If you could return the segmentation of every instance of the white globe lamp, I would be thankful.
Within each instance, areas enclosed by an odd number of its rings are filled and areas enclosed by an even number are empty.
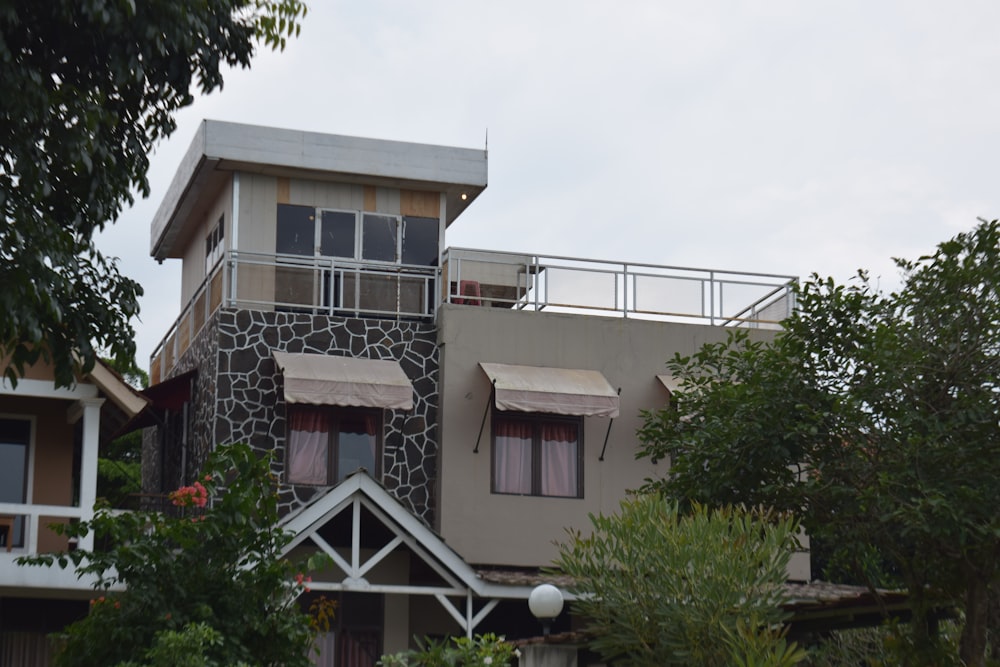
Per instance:
[[[533,589],[529,595],[528,604],[531,613],[543,624],[543,635],[549,635],[551,622],[561,613],[564,604],[562,594],[558,588],[550,584],[541,584]]]

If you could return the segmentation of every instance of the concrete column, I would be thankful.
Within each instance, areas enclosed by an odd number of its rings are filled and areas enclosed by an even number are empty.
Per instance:
[[[88,520],[93,517],[96,491],[100,427],[100,409],[105,399],[100,398],[86,398],[79,401],[82,411],[82,447],[80,481],[80,500],[79,504],[82,511],[82,520]],[[91,550],[93,546],[93,532],[80,539],[78,547],[82,549]]]
[[[577,667],[577,647],[569,645],[541,644],[532,644],[521,647],[521,656],[519,662],[519,667]]]

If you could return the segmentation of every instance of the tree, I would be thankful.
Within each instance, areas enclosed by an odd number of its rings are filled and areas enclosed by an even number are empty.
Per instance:
[[[848,287],[815,276],[798,289],[798,309],[772,343],[757,344],[740,335],[691,357],[676,357],[667,365],[683,381],[676,408],[646,414],[640,456],[671,457],[671,476],[647,485],[669,495],[720,504],[742,494],[768,506],[799,510],[809,533],[839,547],[839,555],[863,573],[874,557],[891,564],[909,590],[914,607],[913,637],[918,653],[928,657],[935,646],[926,618],[932,607],[957,602],[965,612],[960,654],[967,665],[982,665],[985,658],[988,591],[1000,574],[1000,516],[994,511],[1000,501],[1000,426],[998,408],[1000,361],[1000,233],[997,221],[983,223],[939,246],[935,252],[916,261],[896,260],[903,274],[903,287],[889,295],[878,292],[863,273]]]
[[[223,65],[248,67],[257,42],[279,50],[298,29],[297,20],[306,12],[301,0],[209,0],[192,4],[162,0],[107,2],[100,0],[16,0],[0,5],[0,133],[0,303],[0,358],[5,359],[2,373],[14,383],[39,358],[54,363],[57,385],[72,385],[77,371],[89,372],[100,349],[123,361],[134,356],[132,319],[137,313],[141,286],[119,273],[115,259],[105,257],[95,246],[92,236],[133,201],[134,192],[149,196],[148,156],[155,143],[175,130],[174,113],[192,102],[192,83],[205,94],[223,86]]]
[[[99,596],[93,601],[90,614],[67,629],[56,661],[61,666],[175,664],[172,656],[188,650],[191,665],[311,665],[308,655],[314,635],[315,619],[300,610],[294,598],[308,584],[303,572],[321,563],[293,565],[281,555],[292,536],[280,529],[277,502],[266,458],[258,458],[246,444],[221,447],[212,454],[201,480],[170,494],[177,516],[150,512],[116,513],[104,507],[90,521],[61,528],[70,535],[95,534],[95,543],[106,547],[22,559],[23,563],[67,566],[72,563],[80,575],[97,575]],[[332,610],[328,604],[319,607],[320,620]]]
[[[736,664],[792,665],[805,656],[773,629],[784,619],[786,566],[794,549],[797,525],[789,518],[730,508],[711,509],[695,504],[687,515],[655,493],[624,500],[617,515],[592,515],[593,533],[587,536],[579,531],[570,531],[569,540],[560,545],[554,567],[573,578],[574,612],[587,620],[591,646],[605,658],[630,667],[665,667],[673,665],[720,667]]]
[[[136,509],[136,495],[142,491],[141,468],[142,446],[142,433],[140,429],[116,438],[101,448],[98,459],[97,496],[105,501],[113,508]],[[138,389],[146,388],[149,383],[148,374],[133,363],[124,366],[113,360],[105,360],[109,365],[122,376],[127,383]]]

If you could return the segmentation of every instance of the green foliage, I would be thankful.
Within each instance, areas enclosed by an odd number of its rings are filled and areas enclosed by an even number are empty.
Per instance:
[[[141,492],[141,474],[142,432],[138,430],[113,440],[101,449],[98,461],[97,496],[113,508],[136,509],[136,495]],[[148,374],[136,366],[133,359],[124,365],[113,360],[104,360],[129,384],[138,389],[146,388],[149,383]]]
[[[181,647],[196,643],[205,665],[309,665],[308,652],[313,639],[313,620],[299,609],[295,599],[305,582],[300,572],[319,563],[294,565],[280,556],[291,536],[278,527],[277,497],[271,483],[267,459],[258,458],[245,444],[218,448],[212,455],[201,480],[171,495],[181,516],[142,512],[118,514],[101,508],[92,521],[62,528],[68,534],[81,535],[94,530],[96,543],[112,545],[92,552],[80,551],[23,559],[30,564],[73,564],[79,574],[97,575],[103,595],[93,602],[90,615],[67,628],[57,664],[66,667],[128,663],[159,665]]]
[[[734,508],[711,509],[695,504],[687,515],[655,493],[624,500],[617,515],[592,515],[593,532],[589,535],[570,530],[569,540],[561,544],[554,566],[574,579],[574,613],[587,620],[592,648],[616,664],[638,667],[666,667],[672,665],[722,667],[743,659],[748,664],[794,664],[802,655],[794,646],[782,645],[779,627],[784,618],[786,566],[795,547],[796,523],[789,518]],[[766,657],[779,662],[759,662]]]
[[[937,667],[958,667],[962,664],[958,657],[958,643],[960,631],[958,624],[951,622],[942,623],[942,641],[929,652],[918,655],[909,626],[891,620],[882,626],[841,630],[823,637],[815,646],[811,647],[808,659],[802,664],[806,667],[904,667],[915,664],[931,664]]]
[[[383,667],[509,667],[513,659],[520,655],[515,647],[494,634],[488,633],[471,638],[461,637],[439,640],[427,638],[417,641],[419,649],[383,656],[377,664]]]
[[[739,497],[774,508],[801,510],[805,528],[821,542],[838,546],[833,561],[878,585],[891,570],[909,589],[915,613],[912,634],[916,656],[933,654],[935,638],[928,633],[928,616],[935,605],[962,604],[966,613],[961,656],[970,665],[984,664],[988,588],[1000,575],[1000,484],[998,396],[1000,369],[1000,225],[984,221],[971,231],[939,245],[935,253],[915,261],[896,260],[905,281],[897,293],[881,294],[862,272],[850,286],[813,277],[798,289],[798,310],[772,343],[757,343],[740,334],[689,358],[675,358],[668,366],[683,380],[676,407],[645,415],[643,456],[672,458],[671,477],[647,484],[671,497],[724,505]]]
[[[222,86],[224,66],[249,66],[257,41],[276,49],[298,31],[297,20],[306,12],[301,0],[209,0],[188,4],[165,0],[107,2],[95,0],[17,0],[0,4],[0,86],[7,94],[0,95],[0,283],[5,287],[0,293],[0,357],[11,357],[1,371],[13,382],[40,358],[54,363],[59,386],[72,385],[76,370],[90,371],[100,349],[123,361],[134,356],[132,319],[137,313],[141,286],[119,273],[116,260],[104,256],[95,246],[92,236],[133,201],[133,192],[149,195],[148,156],[157,141],[175,131],[174,113],[193,102],[192,85],[205,94]]]
[[[221,645],[222,641],[220,634],[205,623],[191,623],[178,630],[164,630],[156,634],[153,645],[145,655],[145,660],[141,663],[131,662],[120,663],[117,667],[214,667],[219,664],[209,659],[205,654],[213,647]]]

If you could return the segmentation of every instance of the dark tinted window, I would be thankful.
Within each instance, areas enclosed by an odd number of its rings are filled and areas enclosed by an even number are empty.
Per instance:
[[[315,209],[311,207],[283,204],[278,204],[277,213],[276,252],[286,254],[313,256],[315,252]]]
[[[407,264],[427,266],[436,266],[438,258],[438,219],[421,217],[408,216],[403,218],[402,264]]]
[[[396,262],[397,224],[397,219],[393,216],[370,214],[365,213],[363,217],[362,259],[379,261]]]
[[[330,211],[321,211],[321,236],[320,241],[321,255],[329,257],[355,258],[355,250],[356,214],[352,212]]]

